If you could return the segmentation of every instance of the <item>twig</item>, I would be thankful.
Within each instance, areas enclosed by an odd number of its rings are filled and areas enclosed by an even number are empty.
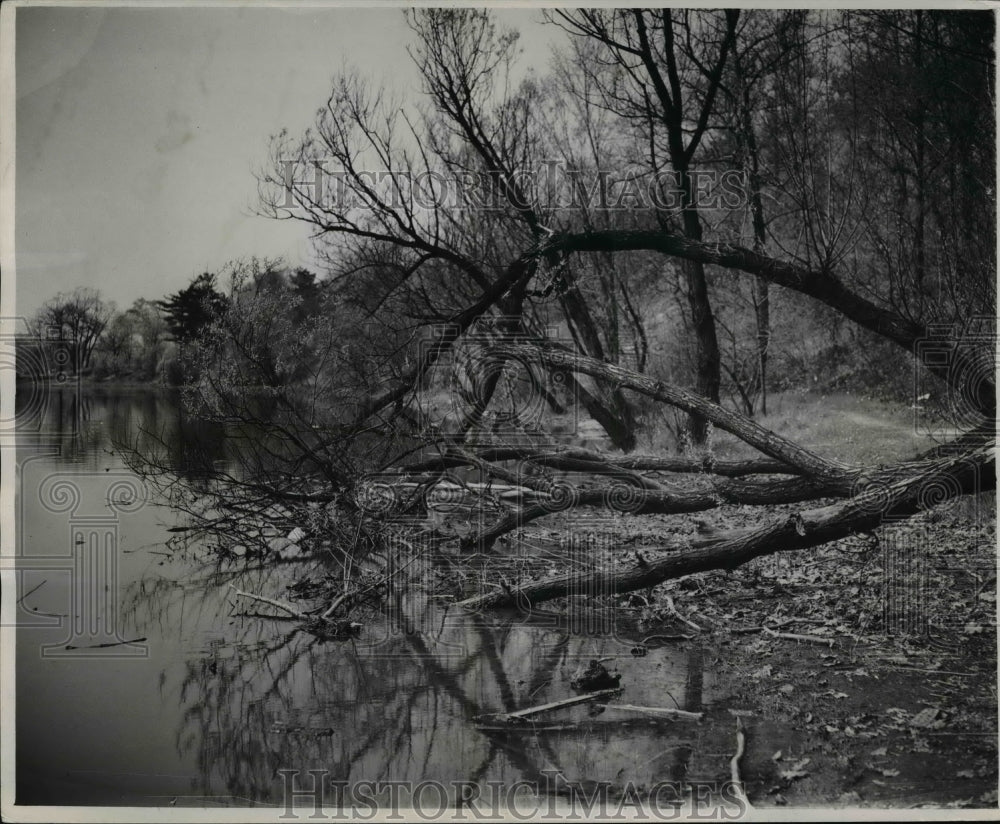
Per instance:
[[[334,598],[327,610],[323,612],[321,618],[325,620],[329,619],[344,601],[355,593],[347,591],[335,598]]]
[[[527,708],[506,714],[508,718],[525,718],[540,713],[601,699],[622,692],[621,688],[611,688],[568,698],[545,704]]]
[[[509,713],[489,714],[480,717],[483,723],[494,721],[502,723],[522,720],[534,715],[579,704],[606,698],[621,692],[622,688],[612,688],[572,697],[524,709]]]
[[[233,612],[230,617],[239,618],[245,618],[264,619],[278,621],[293,621],[297,619],[291,616],[277,615],[257,612]],[[235,602],[231,601],[229,603],[235,608]]]
[[[739,770],[739,762],[744,753],[745,747],[745,735],[743,729],[742,717],[736,716],[736,741],[737,745],[736,752],[730,762],[731,774],[731,780],[733,787],[737,794],[737,800],[741,800],[744,805],[748,808],[752,806],[746,796]]]
[[[43,581],[33,588],[24,594],[18,599],[16,603],[20,604],[26,598],[42,587],[46,582],[47,584],[47,579],[44,579]]]
[[[234,585],[230,584],[230,587],[234,592],[238,596],[249,598],[261,602],[269,604],[302,620],[307,620],[308,616],[283,602],[263,596],[257,595],[239,590]]]
[[[674,615],[678,619],[692,628],[696,632],[701,633],[702,629],[698,625],[681,615],[677,609],[672,597],[668,595],[666,598],[666,605],[670,613]]]
[[[597,704],[606,709],[613,709],[636,712],[656,716],[665,716],[681,718],[693,720],[699,720],[703,717],[703,713],[699,712],[692,712],[679,709],[669,708],[648,707],[625,704]]]
[[[540,684],[529,694],[529,698],[533,697],[535,693],[536,693],[552,682],[552,679],[548,679]]]
[[[505,734],[534,734],[546,732],[556,732],[574,730],[579,729],[580,725],[576,723],[561,724],[542,726],[533,725],[524,727],[516,726],[493,724],[495,725],[480,724],[476,726],[477,730],[484,733],[495,732],[501,732]]]
[[[107,648],[143,642],[147,640],[146,636],[125,641],[103,643],[91,645],[78,646],[66,644],[65,649],[69,650],[78,649],[86,649]]]
[[[790,633],[779,633],[764,626],[763,631],[773,637],[788,640],[793,640],[798,642],[818,644],[832,648],[835,642],[834,638],[811,635],[796,634]]]

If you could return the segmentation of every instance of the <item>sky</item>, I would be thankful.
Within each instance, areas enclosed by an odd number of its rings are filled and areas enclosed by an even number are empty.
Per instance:
[[[240,257],[284,257],[292,266],[313,264],[307,227],[293,221],[276,221],[253,215],[258,187],[252,172],[265,164],[269,137],[285,127],[295,137],[307,128],[330,91],[332,77],[346,65],[405,94],[418,94],[417,79],[405,47],[412,37],[399,8],[236,7],[220,8],[18,7],[16,22],[16,315],[30,318],[47,298],[79,286],[95,287],[124,310],[138,297],[154,299],[184,287],[200,272],[221,270],[226,262]],[[509,8],[499,13],[500,21],[522,31],[523,61],[544,70],[557,29],[541,25],[537,11]]]

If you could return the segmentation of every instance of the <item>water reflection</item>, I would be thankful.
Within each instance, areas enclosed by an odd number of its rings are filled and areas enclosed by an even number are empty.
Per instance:
[[[54,454],[60,463],[71,463],[83,469],[95,469],[106,464],[106,457],[122,446],[136,446],[146,452],[164,450],[163,458],[175,471],[187,478],[199,477],[214,465],[227,465],[232,459],[222,427],[218,424],[194,417],[185,410],[177,390],[157,387],[129,388],[95,385],[84,388],[54,384],[46,389],[43,403],[19,386],[15,398],[19,440],[23,452],[30,447]]]
[[[603,781],[620,785],[625,779],[647,785],[662,779],[665,754],[684,765],[690,753],[690,725],[623,721],[616,712],[590,718],[586,706],[562,710],[533,734],[498,735],[479,732],[473,720],[483,713],[514,710],[573,695],[568,685],[572,671],[591,657],[614,656],[630,701],[649,706],[693,706],[685,692],[686,654],[657,649],[642,660],[629,655],[629,640],[574,635],[561,628],[532,625],[509,617],[493,618],[446,611],[428,602],[399,600],[393,616],[372,617],[360,638],[348,643],[328,644],[277,620],[269,633],[258,620],[241,619],[199,659],[189,661],[176,694],[183,719],[176,737],[180,751],[195,753],[200,775],[199,792],[209,796],[223,793],[267,803],[282,804],[280,770],[328,769],[330,780],[353,784],[360,780],[470,782],[546,782],[545,771],[557,770],[570,781]]]
[[[570,674],[590,658],[613,657],[629,704],[698,710],[704,701],[702,653],[697,646],[653,648],[645,658],[630,655],[635,639],[622,633],[595,635],[541,617],[471,615],[441,606],[415,590],[400,594],[380,612],[360,616],[364,631],[352,642],[324,643],[289,621],[247,616],[247,603],[233,604],[230,586],[287,599],[289,584],[324,571],[321,560],[298,560],[238,571],[210,570],[161,552],[174,514],[151,503],[116,520],[121,635],[147,638],[148,655],[138,660],[47,660],[37,650],[64,638],[66,626],[23,626],[18,633],[18,801],[24,803],[173,804],[283,804],[283,770],[325,769],[331,781],[540,782],[557,769],[568,781],[649,784],[664,780],[724,776],[724,760],[693,762],[703,726],[625,717],[620,712],[595,714],[584,705],[560,710],[531,734],[499,735],[478,730],[474,720],[477,715],[532,706],[570,696]],[[108,474],[128,474],[114,444],[155,436],[183,475],[196,476],[204,461],[232,460],[219,429],[184,415],[175,393],[128,392],[109,388],[54,393],[39,424],[49,440],[26,439],[19,448],[21,513],[20,552],[27,557],[68,555],[66,517],[46,509],[33,495],[44,477],[64,473],[84,492],[106,488]],[[26,608],[67,619],[73,611],[71,569],[26,569],[20,582],[22,594],[43,583],[25,602]],[[92,506],[99,510],[108,503],[102,490]]]

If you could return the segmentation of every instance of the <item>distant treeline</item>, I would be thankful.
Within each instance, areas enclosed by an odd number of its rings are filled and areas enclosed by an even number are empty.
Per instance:
[[[139,298],[127,310],[119,310],[114,302],[105,299],[99,290],[85,287],[58,294],[46,302],[29,323],[29,334],[16,338],[16,374],[19,379],[63,379],[67,376],[133,382],[160,382],[177,386],[191,379],[191,359],[186,352],[211,325],[219,321],[231,305],[235,292],[248,290],[285,296],[301,308],[294,311],[300,320],[318,308],[325,283],[306,268],[289,269],[280,261],[252,261],[219,274],[204,272],[193,278],[188,286],[159,300]],[[238,267],[242,275],[233,276]]]

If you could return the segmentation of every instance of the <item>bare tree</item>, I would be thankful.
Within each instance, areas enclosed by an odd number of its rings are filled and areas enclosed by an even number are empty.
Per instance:
[[[505,535],[533,520],[584,507],[628,514],[710,511],[727,502],[762,508],[758,527],[663,544],[663,557],[622,562],[613,570],[570,570],[523,587],[502,582],[467,605],[534,603],[607,585],[618,593],[708,568],[731,568],[768,552],[806,550],[923,510],[945,498],[994,487],[995,360],[989,334],[968,340],[901,301],[867,242],[880,223],[859,173],[864,159],[858,125],[836,128],[837,106],[857,106],[857,39],[841,17],[787,16],[785,25],[761,35],[777,44],[767,70],[736,13],[676,14],[669,11],[560,14],[562,24],[605,57],[609,72],[590,71],[597,91],[581,100],[636,125],[632,133],[648,137],[648,172],[671,166],[681,185],[678,213],[660,208],[650,221],[559,222],[516,172],[533,158],[531,85],[510,94],[505,84],[513,39],[495,30],[484,14],[427,13],[410,17],[420,41],[414,55],[432,105],[424,113],[399,107],[352,74],[339,78],[314,131],[297,141],[280,135],[262,182],[265,211],[307,223],[316,232],[336,285],[307,325],[297,325],[285,282],[255,270],[233,282],[228,309],[206,338],[199,400],[220,421],[261,430],[252,443],[254,462],[225,481],[242,515],[274,502],[309,524],[315,541],[325,531],[363,536],[370,552],[388,532],[427,540],[434,494],[445,493],[470,517],[465,532],[443,532],[453,549],[487,551]],[[889,467],[844,465],[719,404],[719,356],[707,272],[722,286],[748,275],[899,351],[936,380],[958,423],[954,441]],[[530,378],[522,393],[544,396],[545,376],[571,376],[575,385],[601,387],[605,397],[672,407],[690,417],[704,435],[717,429],[740,441],[752,457],[739,461],[617,454],[560,443],[558,432],[495,432],[479,424],[502,397],[503,376],[517,363]],[[654,258],[682,266],[701,359],[697,392],[618,363],[605,346],[578,274],[590,267],[614,284],[613,268]],[[750,183],[753,244],[735,242],[723,220],[708,239],[691,177],[699,148],[726,151],[719,97],[727,96],[744,169],[771,169]],[[464,350],[481,373],[455,431],[423,420],[419,401],[443,364]],[[570,296],[558,306],[576,333],[565,343],[539,328],[547,283]],[[452,184],[457,200],[421,197],[415,187],[426,181]],[[966,271],[977,272],[991,265],[993,250],[969,244]],[[483,179],[499,197],[488,208],[469,210],[455,204],[483,197]],[[271,402],[267,416],[254,411],[249,392],[263,388]],[[769,102],[762,126],[751,89]],[[771,506],[808,504],[788,515],[771,512]],[[761,233],[766,199],[778,205]],[[379,506],[369,504],[375,486],[385,498]]]
[[[80,287],[69,293],[60,293],[45,303],[36,316],[35,323],[37,334],[50,341],[61,341],[68,351],[70,358],[69,362],[74,370],[82,371],[89,368],[92,355],[115,310],[114,304],[105,302],[98,290]]]
[[[628,121],[644,122],[649,130],[650,170],[656,175],[669,163],[680,198],[679,216],[683,234],[695,242],[703,238],[703,223],[692,173],[698,152],[712,123],[722,76],[735,41],[739,12],[710,13],[664,10],[656,11],[631,10],[560,12],[553,17],[570,33],[597,41],[608,55],[609,69],[598,82],[601,103]],[[696,346],[696,385],[700,393],[713,400],[719,400],[720,355],[705,269],[699,261],[684,261],[689,308]],[[695,443],[703,443],[707,433],[706,422],[696,416],[691,419],[691,433]],[[661,215],[663,226],[673,216]],[[594,71],[581,65],[581,71]]]

